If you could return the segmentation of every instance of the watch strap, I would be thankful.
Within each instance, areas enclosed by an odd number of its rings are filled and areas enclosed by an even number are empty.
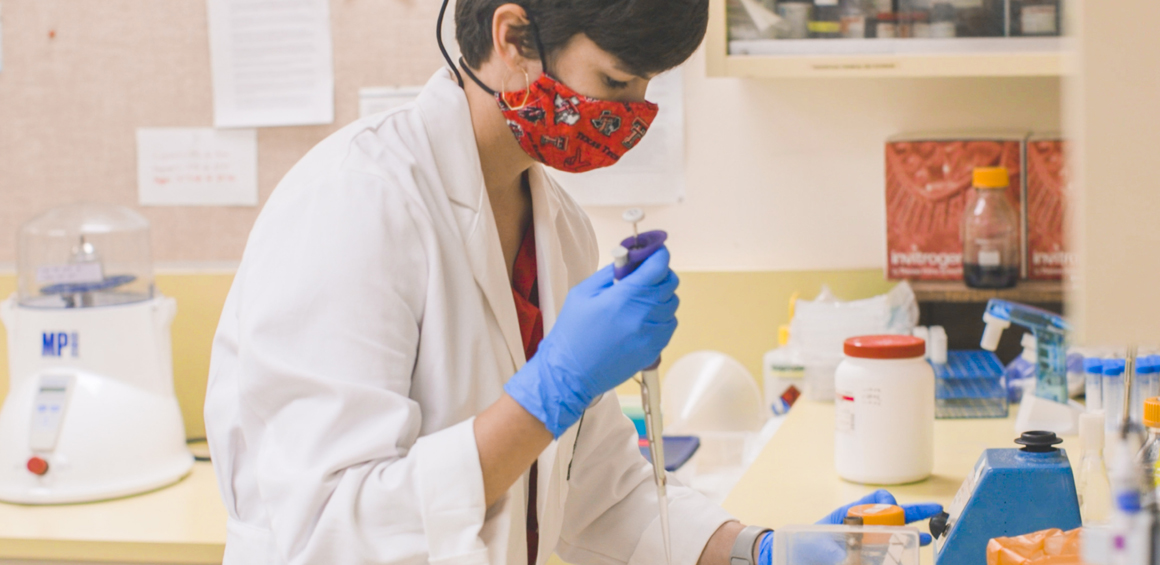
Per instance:
[[[738,535],[732,547],[730,555],[730,565],[757,565],[754,561],[754,547],[763,534],[773,530],[759,526],[746,526]]]

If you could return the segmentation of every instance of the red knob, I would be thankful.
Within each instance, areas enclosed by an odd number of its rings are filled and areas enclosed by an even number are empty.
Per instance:
[[[49,468],[49,463],[44,459],[37,456],[33,456],[28,461],[26,465],[27,469],[32,473],[38,475],[42,475],[46,474]]]

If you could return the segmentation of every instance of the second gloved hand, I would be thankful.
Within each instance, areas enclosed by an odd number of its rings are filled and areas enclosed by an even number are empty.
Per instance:
[[[646,260],[632,273],[614,284],[612,266],[606,267],[579,284],[570,291],[554,326],[540,343],[536,355],[507,382],[504,391],[545,425],[554,437],[558,437],[579,419],[580,415],[595,398],[612,389],[655,361],[671,338],[677,326],[675,314],[680,301],[675,294],[679,280],[669,267],[669,251],[664,246]]]
[[[844,506],[831,513],[816,524],[824,524],[841,525],[848,513],[849,509],[855,506],[867,504],[886,504],[900,506],[903,510],[906,524],[918,521],[925,520],[942,512],[943,508],[940,504],[934,503],[903,504],[898,505],[893,495],[887,490],[879,489],[857,501]],[[931,543],[932,539],[930,535],[925,533],[920,533],[920,544],[925,546]]]
[[[794,548],[793,555],[789,556],[790,563],[797,565],[840,565],[846,562],[846,547],[829,539],[800,544]],[[896,498],[887,490],[879,489],[857,501],[839,508],[817,522],[820,525],[842,525],[851,507],[867,504],[884,504],[897,505]],[[907,524],[927,519],[942,512],[942,506],[936,503],[900,504]],[[765,535],[759,542],[759,565],[772,565],[773,557],[773,533]],[[920,545],[929,545],[932,540],[930,534],[920,533]]]

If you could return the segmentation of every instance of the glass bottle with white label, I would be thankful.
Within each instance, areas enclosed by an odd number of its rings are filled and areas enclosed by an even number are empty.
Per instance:
[[[1013,205],[1008,199],[1009,176],[1006,167],[975,168],[973,175],[974,189],[968,199],[962,221],[963,263],[964,280],[968,286],[976,288],[1008,288],[1015,285],[1020,273],[1020,221]]]

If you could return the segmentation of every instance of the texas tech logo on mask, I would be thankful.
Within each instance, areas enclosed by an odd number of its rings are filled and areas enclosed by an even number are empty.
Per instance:
[[[574,96],[566,99],[558,94],[555,96],[554,108],[556,112],[554,122],[556,124],[564,123],[568,125],[575,125],[580,119],[580,113],[577,107],[580,102],[578,98]]]
[[[601,133],[605,136],[611,136],[620,129],[621,123],[621,118],[613,114],[608,110],[604,110],[599,116],[591,121],[592,125]]]
[[[644,136],[658,111],[657,105],[647,102],[608,101],[589,98],[573,91],[562,83],[545,74],[530,85],[526,92],[495,93],[496,98],[513,134],[524,151],[537,160],[549,166],[567,172],[582,172],[614,164],[630,149],[636,146]],[[525,101],[519,109],[512,108],[505,102],[505,98]]]
[[[534,124],[540,122],[545,117],[545,113],[543,109],[537,106],[526,106],[518,111],[520,117]]]

